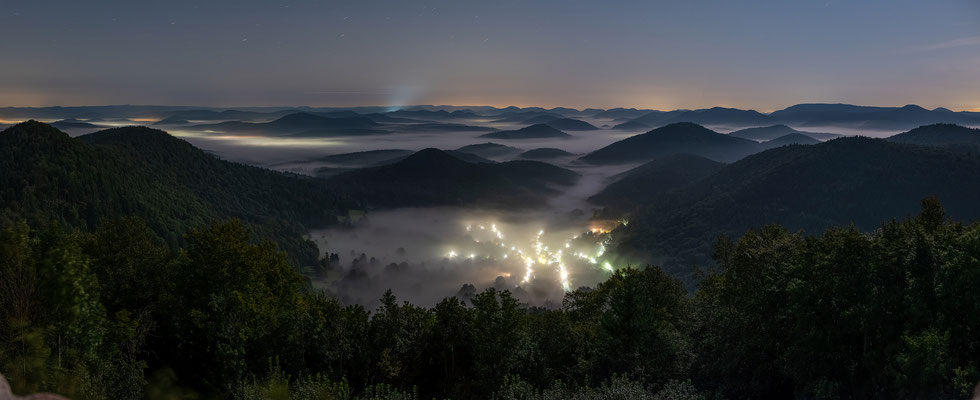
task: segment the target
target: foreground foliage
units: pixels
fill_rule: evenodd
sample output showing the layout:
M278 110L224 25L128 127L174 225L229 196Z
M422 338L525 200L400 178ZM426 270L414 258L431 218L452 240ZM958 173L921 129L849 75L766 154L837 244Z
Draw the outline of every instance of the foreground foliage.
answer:
M805 236L773 225L749 232L736 241L720 240L715 255L719 269L705 277L696 295L690 297L679 282L655 267L620 270L595 288L569 293L560 309L525 308L508 291L485 290L468 303L449 297L430 309L399 301L388 292L373 313L315 292L274 244L254 239L242 224L232 220L195 230L185 238L187 245L176 253L140 219L102 221L94 232L70 231L56 224L33 228L24 223L9 224L0 231L0 369L18 393L52 391L78 399L170 398L375 399L455 398L466 399L950 398L965 396L980 378L980 256L980 227L949 222L937 201L927 198L917 218L886 223L867 235L852 227L836 227L819 236Z

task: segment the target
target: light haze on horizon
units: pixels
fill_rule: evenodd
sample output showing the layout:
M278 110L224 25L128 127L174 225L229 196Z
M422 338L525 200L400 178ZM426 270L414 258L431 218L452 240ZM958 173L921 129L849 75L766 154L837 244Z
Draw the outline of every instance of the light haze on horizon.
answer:
M770 111L798 103L831 102L889 106L909 105L980 111L980 3L974 0L926 1L588 1L584 0L416 1L123 1L4 1L0 13L0 106L155 104L215 106L329 106L437 104L595 108L632 107L667 109L725 106Z

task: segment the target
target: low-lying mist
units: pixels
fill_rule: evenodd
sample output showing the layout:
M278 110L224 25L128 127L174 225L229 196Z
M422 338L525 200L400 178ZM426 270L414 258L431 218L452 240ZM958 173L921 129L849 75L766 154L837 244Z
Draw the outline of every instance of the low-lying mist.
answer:
M317 285L335 294L345 302L372 306L385 290L391 289L396 296L420 305L433 305L444 297L455 295L463 297L488 287L511 290L524 301L534 305L559 304L565 290L593 285L609 276L611 265L603 265L604 242L608 239L608 226L588 222L589 213L581 210L560 215L545 211L539 213L494 211L442 207L402 209L369 213L352 228L335 228L311 232L312 237L324 252L338 256L324 277L315 281Z
M223 158L234 161L313 175L313 170L326 165L313 161L318 157L352 152L389 149L419 150L427 148L450 150L473 144L491 142L527 150L545 147L561 149L577 155L581 155L641 132L630 132L615 130L577 131L568 132L573 137L554 139L491 139L478 137L487 132L449 131L399 131L394 127L391 134L375 135L322 137L289 137L257 135L235 135L194 131L178 127L165 128L165 130ZM505 130L519 128L523 125L506 124L477 121L466 123L475 126L485 126Z
M450 207L408 208L369 212L353 221L353 227L339 227L313 231L311 236L328 258L332 253L337 257L326 274L315 279L315 285L337 295L342 301L374 307L385 290L391 289L396 296L420 305L433 305L444 297L456 295L464 298L488 287L511 290L517 297L531 305L544 306L559 306L565 291L595 284L605 279L617 265L612 264L604 248L611 238L609 232L620 222L591 219L595 210L584 200L603 187L609 177L632 166L572 168L583 175L577 184L532 211L517 211Z
M312 278L315 286L334 294L345 303L374 307L384 292L389 289L401 299L429 307L447 296L467 297L488 287L511 290L520 300L535 306L557 306L567 291L604 281L618 266L615 255L606 253L606 245L612 241L611 232L621 221L601 219L586 199L610 183L611 177L638 165L596 166L576 161L580 156L642 132L607 129L622 120L577 117L604 130L566 131L571 137L527 139L490 139L481 137L487 130L447 130L445 123L430 125L441 129L427 130L426 124L387 123L383 128L389 133L356 135L293 135L262 131L222 132L193 126L216 121L188 121L184 126L161 126L164 130L226 160L319 177L331 176L348 170L379 165L379 159L351 157L329 158L325 156L374 150L400 150L415 151L427 148L449 150L490 142L518 149L479 156L499 163L521 158L520 152L542 148L560 149L567 152L542 161L580 173L579 182L542 204L531 204L518 210L453 207L411 208L354 212L347 224L309 232L328 261ZM503 130L519 129L527 124L505 123L476 118L452 123ZM149 122L121 120L117 122L100 122L104 127ZM97 129L85 128L69 132L73 137ZM711 126L724 133L736 127Z

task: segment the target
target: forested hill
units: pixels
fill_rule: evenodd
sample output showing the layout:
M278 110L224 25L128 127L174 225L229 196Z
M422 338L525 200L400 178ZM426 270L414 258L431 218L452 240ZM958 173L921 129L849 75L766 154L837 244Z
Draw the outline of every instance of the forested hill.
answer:
M628 212L647 203L662 197L671 191L685 187L689 184L714 174L726 165L703 157L689 154L675 154L651 161L616 176L617 180L589 199L591 202L605 207L605 214L620 213Z
M937 146L947 146L951 147L960 146L973 146L974 149L980 148L980 129L976 129L952 124L934 124L916 128L909 131L892 136L886 139L895 142Z
M56 221L67 226L91 230L102 220L134 215L143 218L155 232L173 246L181 244L183 235L191 228L226 218L240 218L263 236L274 238L295 262L305 265L316 261L317 253L315 245L302 239L306 226L335 223L345 205L323 181L220 160L163 131L142 127L115 128L75 138L43 123L28 121L0 132L0 222L7 223L22 219L34 224Z
M659 256L658 260L675 266L707 263L718 235L739 236L752 227L778 222L792 230L802 229L811 234L818 234L830 226L852 224L865 231L879 227L881 222L914 214L921 198L937 195L953 217L966 221L980 220L980 185L968 184L980 181L980 157L974 154L955 152L939 148L894 143L882 139L842 138L815 145L791 145L762 152L726 166L708 177L649 201L635 213L628 226L617 234L623 251Z
M451 296L430 308L411 305L386 292L376 310L342 305L337 299L307 290L300 274L269 244L256 244L239 222L224 223L192 231L180 252L168 251L138 219L109 220L92 233L68 234L57 227L17 224L0 230L0 368L15 394L54 392L75 399L334 399L339 400L496 399L800 399L967 399L980 379L979 297L980 225L965 226L948 219L935 199L926 199L920 214L908 220L884 222L879 230L865 234L852 227L834 227L822 235L804 236L772 224L749 232L736 241L721 241L714 252L719 268L705 278L695 296L689 296L678 281L656 267L618 269L600 284L568 293L559 309L524 308L510 292L489 288L465 301Z
M557 187L571 185L577 180L579 175L575 172L542 162L521 160L501 163L470 163L441 150L432 148L422 150L394 164L351 171L329 179L330 183L343 190L345 195L351 198L363 199L369 205L383 207L448 205L469 205L519 207L528 208L542 205L547 198L557 193Z
M222 214L235 216L249 220L267 218L274 218L292 221L305 221L313 226L334 223L342 208L337 196L319 180L300 175L279 172L218 159L183 140L172 136L163 131L144 127L126 127L107 130L79 137L82 142L114 149L137 162L152 168L157 179L164 179L190 190L197 196L204 199Z
M728 162L738 160L745 156L763 150L757 143L751 140L734 137L716 132L699 125L686 123L675 123L658 128L645 133L629 137L592 152L579 159L590 164L621 164L638 161L647 161L677 153L693 154L717 161Z

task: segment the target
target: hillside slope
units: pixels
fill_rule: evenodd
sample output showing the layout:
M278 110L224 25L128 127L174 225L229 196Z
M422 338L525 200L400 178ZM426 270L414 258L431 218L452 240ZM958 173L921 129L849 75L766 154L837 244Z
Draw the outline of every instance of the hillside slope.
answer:
M733 137L718 133L694 123L675 123L618 141L584 156L580 160L594 164L619 164L650 160L669 155L681 153L692 154L722 162L734 161L761 150L758 144L750 140Z
M296 262L306 263L316 262L316 247L301 238L305 226L333 224L346 206L323 181L219 160L184 141L158 130L142 127L115 128L79 137L74 139L46 124L29 120L0 132L0 222L22 221L39 224L53 221L86 230L94 229L101 219L135 215L143 218L163 238L172 245L181 244L183 234L214 219L239 218L266 236L275 238Z
M513 161L502 163L470 163L438 149L424 149L394 164L346 172L330 179L335 186L343 189L345 194L351 198L364 199L370 206L383 207L452 205L473 205L530 208L543 206L548 197L558 193L557 187L571 185L578 179L577 173L548 164L534 161Z
M861 230L875 229L882 221L913 215L924 197L938 196L952 218L975 222L980 216L980 185L964 185L964 182L980 182L980 157L934 148L894 143L880 139L858 138L842 138L815 145L781 147L753 155L725 167L706 178L690 185L650 200L617 235L620 250L675 266L711 263L709 258L718 235L740 235L748 229L774 223L816 234L830 226L854 224Z

